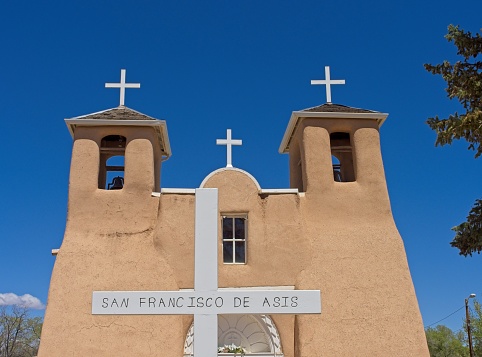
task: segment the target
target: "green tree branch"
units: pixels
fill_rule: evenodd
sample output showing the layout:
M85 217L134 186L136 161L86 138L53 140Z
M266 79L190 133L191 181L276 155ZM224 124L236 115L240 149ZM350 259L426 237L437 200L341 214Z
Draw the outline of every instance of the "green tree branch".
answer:
M463 107L465 112L449 114L447 118L441 119L437 116L428 119L427 123L436 134L436 146L450 145L455 140L463 139L469 144L467 149L475 151L475 158L481 157L482 153L482 64L479 57L482 52L482 38L479 33L474 35L461 29L457 26L449 25L448 32L445 37L449 42L453 42L457 48L457 54L463 58L452 65L448 60L436 65L424 64L425 69L433 74L441 75L447 84L446 92L450 99L457 98ZM467 221L453 228L456 235L451 245L459 249L462 256L471 255L476 252L480 254L482 250L482 206L481 199L477 201L467 217Z

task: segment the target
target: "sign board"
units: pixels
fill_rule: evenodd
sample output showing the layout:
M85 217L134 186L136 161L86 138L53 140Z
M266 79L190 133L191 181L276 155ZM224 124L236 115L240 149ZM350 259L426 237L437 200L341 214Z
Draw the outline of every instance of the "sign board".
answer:
M109 292L99 291L93 293L92 314L165 314L169 315L188 314L289 314L321 313L320 291L290 290L282 290L252 291L239 289L239 291L220 290L215 292L165 291L137 291L133 292L113 291Z

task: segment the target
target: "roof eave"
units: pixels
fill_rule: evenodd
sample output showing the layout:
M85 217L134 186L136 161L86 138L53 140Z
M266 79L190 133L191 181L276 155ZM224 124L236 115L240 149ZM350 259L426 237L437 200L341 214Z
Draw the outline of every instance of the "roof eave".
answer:
M307 118L323 118L346 119L367 119L376 120L380 128L388 116L388 113L381 113L377 112L369 113L360 113L338 112L316 112L298 111L294 111L291 116L286 130L280 145L278 152L281 154L288 153L288 149L293 135L298 124L300 120Z
M74 137L74 131L77 126L149 126L153 127L158 133L161 144L164 143L164 151L168 159L172 154L168 134L167 128L166 121L162 120L123 120L101 119L77 119L81 117L75 117L77 118L65 119L65 122L72 137Z

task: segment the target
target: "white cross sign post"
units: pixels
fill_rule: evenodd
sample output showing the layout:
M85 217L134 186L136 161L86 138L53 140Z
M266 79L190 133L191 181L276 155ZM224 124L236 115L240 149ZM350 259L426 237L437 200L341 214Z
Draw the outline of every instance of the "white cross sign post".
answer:
M217 357L218 342L217 337L217 315L222 314L302 314L321 313L321 295L319 290L252 290L246 289L218 290L217 256L218 252L217 234L218 220L218 194L217 189L196 189L195 215L195 258L194 291L93 291L92 314L109 315L123 315L130 314L143 315L160 314L173 315L190 314L194 315L194 357Z
M125 81L126 75L126 71L125 69L121 69L121 78L120 83L105 83L105 88L120 88L120 106L124 106L125 100L125 89L128 88L140 88L140 83L126 83Z
M227 129L227 138L225 139L217 139L216 142L217 145L226 145L227 147L227 163L226 167L233 167L232 164L232 147L233 145L238 146L242 145L242 140L234 139L232 139L231 134L231 129Z
M326 89L327 103L332 103L331 94L331 85L334 84L345 84L345 80L331 80L330 75L330 68L329 66L325 66L325 80L311 80L311 84L314 85L326 85Z

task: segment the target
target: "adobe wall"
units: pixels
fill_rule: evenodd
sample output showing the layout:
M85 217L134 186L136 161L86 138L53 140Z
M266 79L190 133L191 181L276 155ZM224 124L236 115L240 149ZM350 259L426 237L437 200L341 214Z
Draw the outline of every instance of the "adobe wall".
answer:
M305 342L300 342L296 350L300 356L316 355L331 356L429 356L423 326L402 240L393 220L386 185L380 147L379 134L375 121L367 122L360 120L355 123L342 120L324 120L321 128L318 121L304 120L295 134L295 145L299 145L302 160L303 185L306 191L301 201L301 214L303 218L304 237L309 240L311 255L310 266L298 275L296 285L298 289L321 289L323 310L321 317L306 315L296 317L296 329ZM356 177L356 182L334 182L333 177L329 133L338 131L350 132Z
M307 191L301 194L260 195L254 180L237 170L221 170L210 177L203 187L219 187L219 213L248 213L247 265L222 265L221 226L218 253L220 287L293 285L298 289L318 289L322 291L322 315L272 316L279 331L285 356L428 356L423 327L402 241L392 218L380 153L378 131L374 128L361 128L353 132L357 164L357 182L334 183L329 154L329 138L325 128L301 126L295 140L304 143L299 155L304 161L302 181ZM92 356L182 356L185 337L192 321L191 316L108 316L91 314L91 295L93 290L175 290L194 287L194 195L166 194L151 198L154 155L150 140L139 138L128 143L126 151L126 183L123 190L109 191L97 189L99 144L87 137L74 141L69 194L69 210L65 235L53 271L39 357Z
M93 138L78 127L73 149L69 187L69 198L67 224L63 242L56 259L51 281L44 324L38 357L91 356L145 356L182 354L182 346L185 335L181 318L167 315L160 319L156 316L93 316L91 312L92 290L155 290L159 289L176 290L180 287L156 237L160 200L151 196L154 185L154 158L151 131L143 132L139 128L139 135L130 133L125 155L125 185L122 190L110 191L98 189L99 144L104 132ZM194 213L192 203L179 208L184 219L192 222Z

